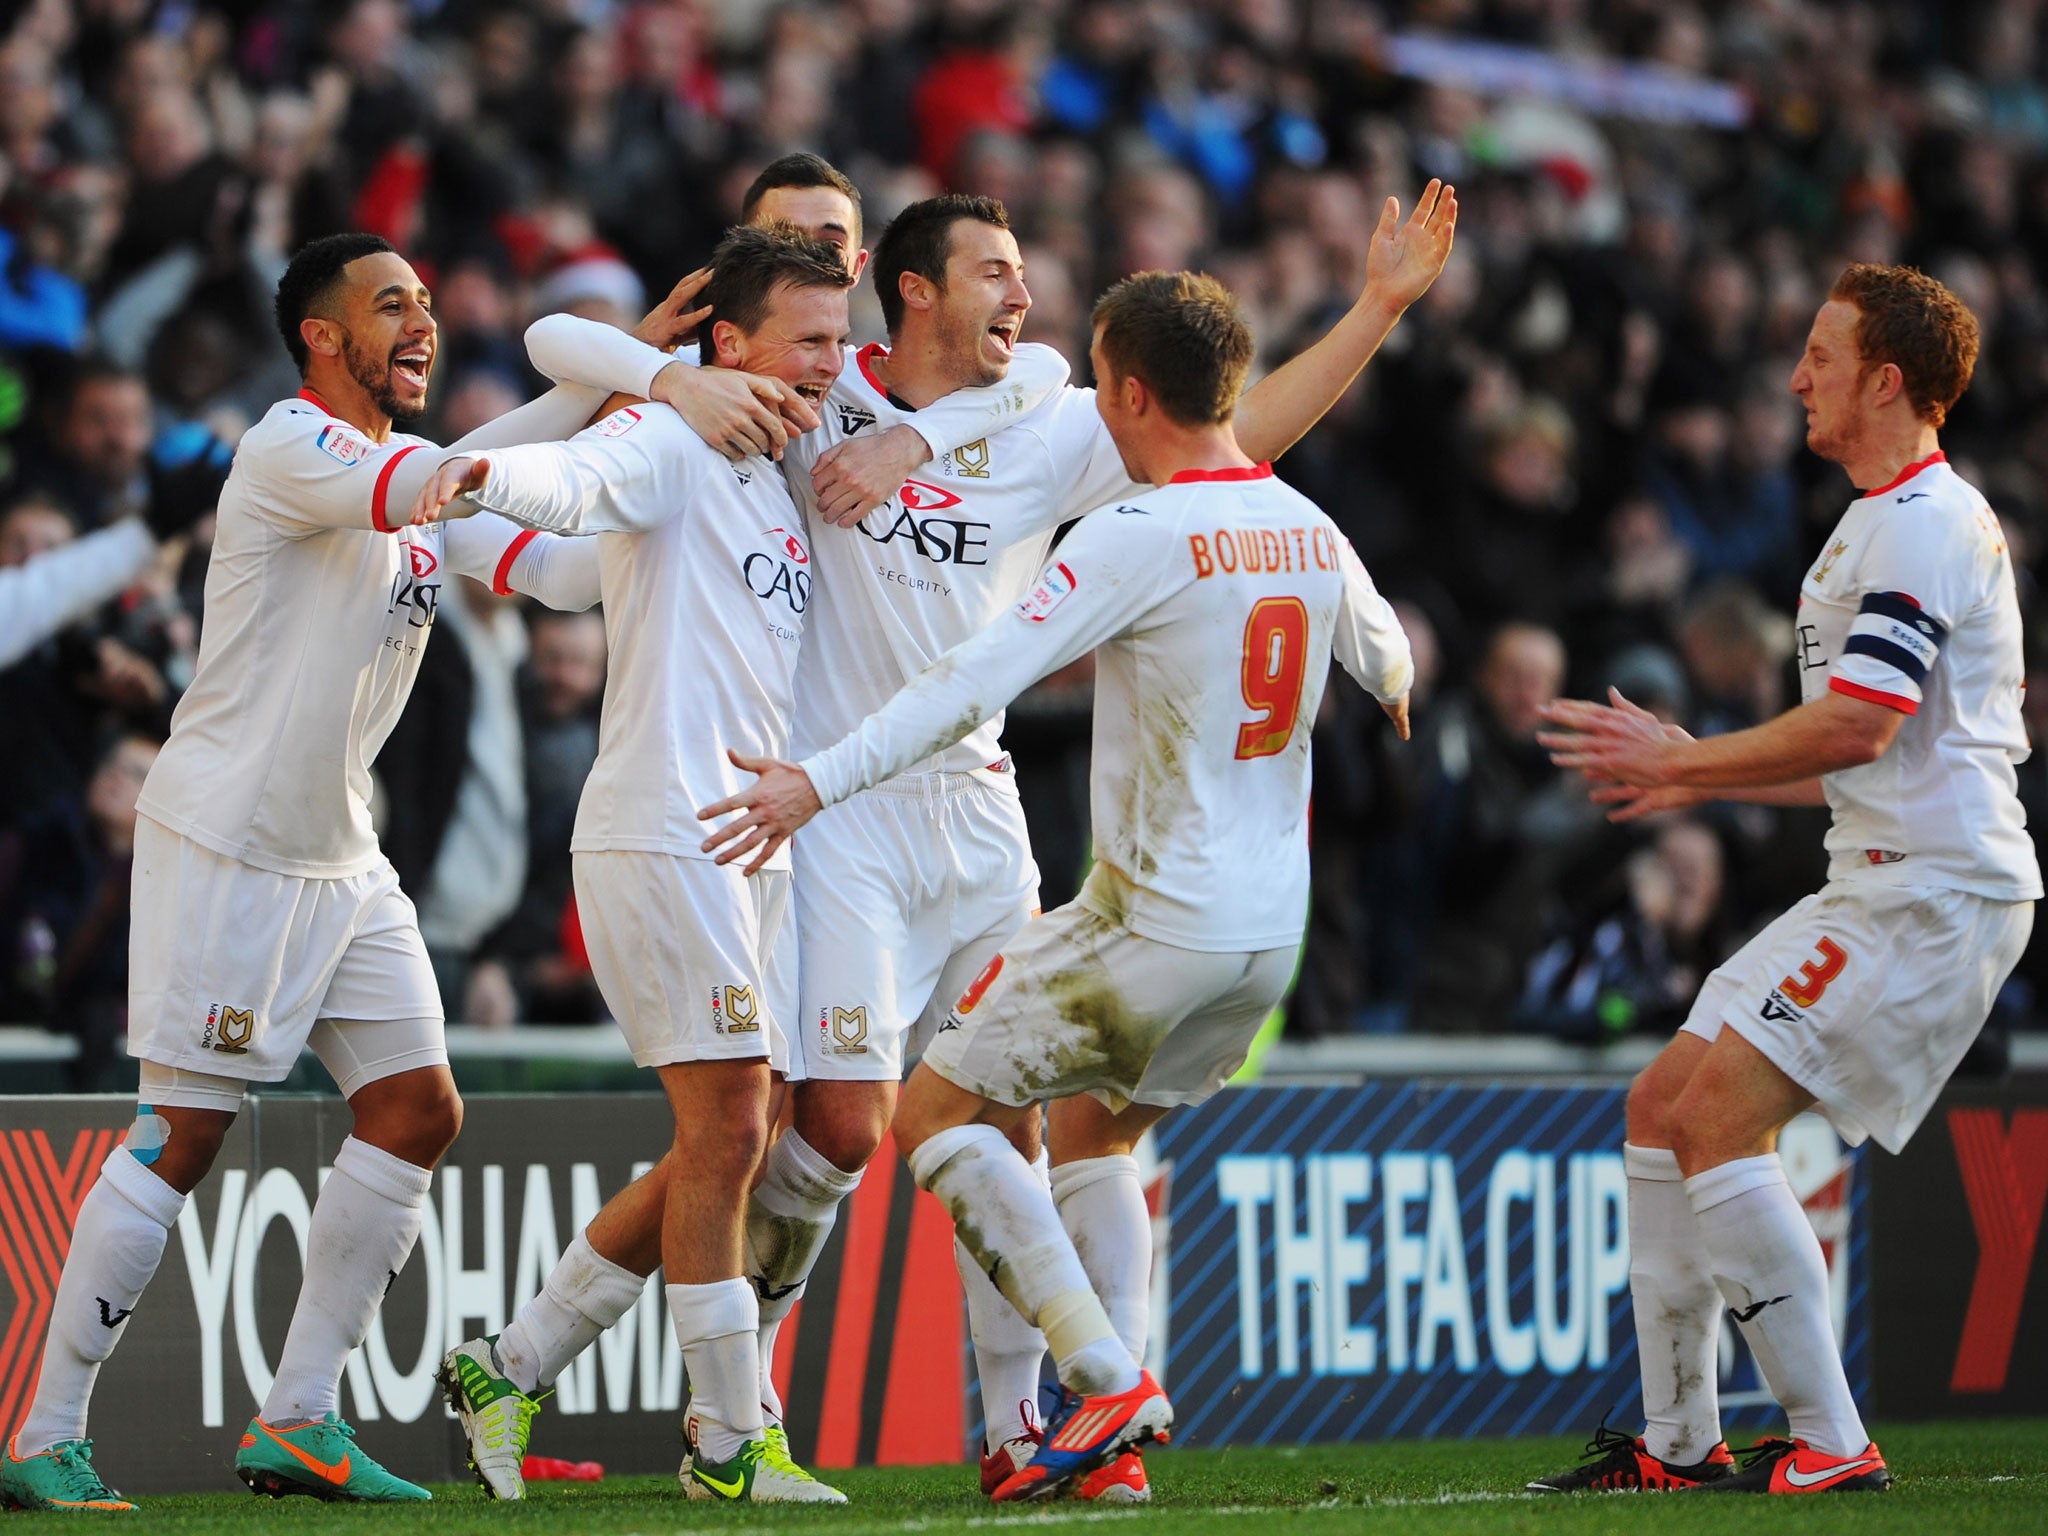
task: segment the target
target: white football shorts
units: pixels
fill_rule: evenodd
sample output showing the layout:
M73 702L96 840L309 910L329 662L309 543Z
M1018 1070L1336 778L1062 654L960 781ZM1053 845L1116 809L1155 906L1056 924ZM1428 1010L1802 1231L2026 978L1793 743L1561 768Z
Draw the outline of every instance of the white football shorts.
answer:
M161 1066L252 1082L282 1081L308 1045L317 1051L346 1095L372 1080L447 1061L440 997L412 906L388 862L360 875L330 880L268 872L218 853L145 817L137 818L131 895L129 1052Z
M993 1101L1016 1106L1088 1091L1115 1113L1133 1102L1162 1107L1200 1104L1213 1095L1242 1065L1261 1026L1286 992L1297 962L1296 946L1253 952L1193 952L1143 937L1075 902L1033 920L1002 950L943 1020L922 1059L943 1078Z
M796 951L789 872L773 870L748 878L737 863L721 867L710 860L653 852L618 850L574 853L571 863L579 917L594 977L639 1066L651 1067L692 1061L766 1059L775 1071L787 1070L788 1052L783 1028L795 998Z
M792 839L803 1002L791 1045L791 1080L897 1081L969 983L1037 909L1039 877L1014 781L1006 770L901 775L823 811Z
M1845 1141L1854 1146L1871 1136L1893 1154L1902 1150L1980 1030L2001 985L2024 952L2033 924L2034 903L1997 900L1945 888L1837 880L1802 900L1756 935L1707 979L1682 1029L1711 1042L1728 1025L1813 1096Z

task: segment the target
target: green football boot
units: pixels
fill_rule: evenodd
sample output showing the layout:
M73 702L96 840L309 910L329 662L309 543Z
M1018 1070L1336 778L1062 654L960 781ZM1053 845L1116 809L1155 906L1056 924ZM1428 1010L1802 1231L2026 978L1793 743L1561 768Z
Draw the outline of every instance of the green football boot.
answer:
M394 1476L354 1444L356 1430L333 1413L323 1419L279 1430L254 1417L243 1435L235 1462L236 1475L254 1492L277 1498L300 1493L327 1501L370 1502L426 1501L433 1497L428 1490Z
M437 1379L447 1403L460 1420L469 1450L469 1464L479 1484L491 1498L509 1501L524 1498L523 1468L533 1420L546 1393L530 1398L502 1373L494 1348L495 1335L462 1343L444 1357Z
M440 1361L440 1393L463 1422L463 1440L469 1441L469 1470L477 1476L477 1485L495 1499L525 1499L526 1482L519 1469L526 1460L526 1440L532 1436L532 1416L539 1412L547 1393L528 1398L498 1365L497 1334L457 1345Z
M62 1441L37 1454L21 1458L14 1455L18 1436L8 1442L0 1459L0 1509L132 1512L137 1508L106 1485L91 1463L92 1443L89 1439Z
M685 1466L683 1486L689 1498L744 1503L806 1503L839 1504L847 1502L844 1494L815 1478L789 1458L786 1433L778 1426L765 1430L762 1438L745 1441L732 1459L722 1463L710 1461L693 1442Z

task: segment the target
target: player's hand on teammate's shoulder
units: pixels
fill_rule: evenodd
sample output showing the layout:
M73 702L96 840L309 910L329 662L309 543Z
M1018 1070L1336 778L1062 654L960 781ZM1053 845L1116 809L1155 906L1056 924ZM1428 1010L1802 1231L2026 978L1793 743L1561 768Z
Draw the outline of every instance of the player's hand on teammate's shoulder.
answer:
M1408 220L1401 221L1398 199L1388 197L1368 247L1365 297L1377 297L1402 310L1425 293L1445 266L1453 244L1458 208L1455 188L1433 177L1421 194Z
M716 853L715 863L723 865L755 853L744 872L749 875L759 872L793 832L817 814L823 806L808 776L797 764L777 759L752 757L728 749L727 757L735 766L758 775L754 783L733 796L699 809L697 818L706 822L738 811L743 813L715 828L700 846L705 853Z
M791 386L772 378L724 368L693 368L676 363L662 370L654 380L653 397L671 407L706 442L735 461L758 453L779 460L791 436L815 429L821 422L814 409Z
M408 522L415 526L440 521L446 517L466 515L476 509L472 503L449 513L448 507L456 498L482 491L489 469L488 458L459 456L445 461L417 494Z
M664 298L634 328L632 333L638 340L665 351L671 351L693 337L698 327L710 314L710 305L696 306L695 302L711 280L712 268L705 266L686 274Z
M871 510L896 494L913 471L930 459L932 450L920 433L907 424L899 424L873 437L847 439L820 456L811 476L819 513L829 525L844 527L854 525Z

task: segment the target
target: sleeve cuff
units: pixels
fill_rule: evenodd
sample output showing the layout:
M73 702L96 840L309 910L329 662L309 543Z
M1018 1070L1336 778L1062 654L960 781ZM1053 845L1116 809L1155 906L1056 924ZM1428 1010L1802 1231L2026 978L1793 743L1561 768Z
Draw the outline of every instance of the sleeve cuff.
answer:
M651 355L646 377L637 392L645 398L654 399L654 385L657 378L676 358L655 348L648 347L648 351Z
M839 803L845 796L836 783L830 770L828 751L800 761L796 765L808 778L823 807Z
M382 465L374 486L370 511L372 526L377 532L389 534L394 531L387 518L387 502L391 480L398 465L409 455L419 450L417 445L407 445L391 455Z
M1381 704L1390 704L1406 696L1412 689L1414 678L1412 653L1404 661L1401 667L1389 677L1390 688L1376 695Z
M492 590L499 596L514 596L516 591L510 584L512 570L521 553L538 535L537 530L527 529L520 532L508 544L495 568L492 581Z

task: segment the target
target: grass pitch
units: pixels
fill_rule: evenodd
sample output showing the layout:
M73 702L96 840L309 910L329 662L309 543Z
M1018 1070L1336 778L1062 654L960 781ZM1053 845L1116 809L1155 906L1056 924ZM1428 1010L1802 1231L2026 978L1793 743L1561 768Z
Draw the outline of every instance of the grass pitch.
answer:
M1876 1431L1898 1483L1890 1494L1808 1498L1603 1495L1564 1497L1519 1494L1521 1482L1575 1463L1581 1443L1567 1440L1396 1442L1370 1445L1218 1450L1156 1450L1147 1457L1156 1499L1148 1509L1112 1510L1070 1503L997 1511L979 1496L970 1467L836 1472L832 1479L853 1501L836 1509L731 1508L684 1501L672 1477L618 1478L595 1484L538 1484L523 1504L490 1504L472 1484L436 1486L432 1505L361 1507L321 1505L304 1498L260 1502L241 1492L150 1498L137 1518L23 1515L6 1520L6 1536L92 1525L181 1536L282 1536L343 1531L450 1536L472 1532L506 1536L775 1536L814 1532L840 1536L1031 1527L1210 1533L1250 1533L1276 1522L1291 1536L1371 1531L1376 1536L1445 1536L1449 1533L1742 1533L1898 1533L1902 1536L2048 1531L2048 1420L1881 1427Z

